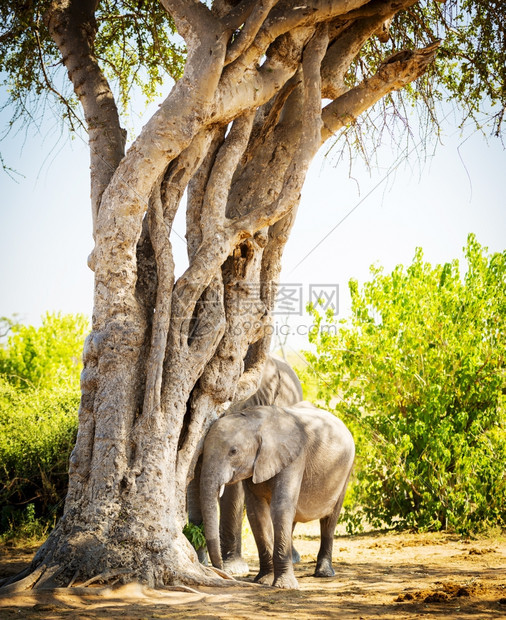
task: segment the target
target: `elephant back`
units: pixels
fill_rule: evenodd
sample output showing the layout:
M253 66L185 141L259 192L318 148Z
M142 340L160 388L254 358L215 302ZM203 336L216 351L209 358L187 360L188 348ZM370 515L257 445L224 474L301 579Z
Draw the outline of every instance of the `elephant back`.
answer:
M282 407L296 404L302 400L302 388L299 380L296 374L289 364L276 356L271 355L267 359L262 375L261 381L258 390L253 395L246 399L233 404L229 409L229 413L236 413L248 408L260 406L275 405Z

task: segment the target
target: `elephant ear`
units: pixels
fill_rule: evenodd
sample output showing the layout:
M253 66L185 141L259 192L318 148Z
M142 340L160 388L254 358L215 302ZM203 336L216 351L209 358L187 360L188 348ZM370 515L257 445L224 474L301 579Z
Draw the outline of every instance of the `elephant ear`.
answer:
M304 444L305 434L301 424L295 415L275 406L259 408L262 416L262 422L259 428L259 446L254 463L252 480L254 484L260 483L270 479L293 462L300 454Z

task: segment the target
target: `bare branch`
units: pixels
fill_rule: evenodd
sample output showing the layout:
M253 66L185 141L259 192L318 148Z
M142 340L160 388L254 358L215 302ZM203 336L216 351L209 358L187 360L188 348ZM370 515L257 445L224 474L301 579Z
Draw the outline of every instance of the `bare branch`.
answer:
M194 319L189 333L190 351L193 365L198 364L200 375L208 361L212 356L225 330L226 324L223 300L224 294L223 279L219 268L217 273L198 301L197 308L194 314Z
M250 345L245 361L245 369L237 385L235 396L235 401L240 401L244 400L257 390L260 384L264 367L269 353L270 343L270 337L266 338L262 338L256 342Z
M350 90L325 107L322 114L324 125L321 138L322 143L338 130L347 124L354 122L359 115L387 94L400 89L423 74L427 67L433 60L441 43L440 40L424 48L412 51L410 50L398 52L386 60L372 78L364 80L360 85Z
M353 61L365 43L384 21L384 17L381 14L372 18L364 18L351 23L341 34L330 47L322 64L322 97L335 99L345 92L347 89L344 82L344 78Z
M314 25L340 15L344 15L353 9L362 7L369 0L316 0L301 3L295 0L288 2L282 2L274 6L260 28L251 44L235 62L230 65L230 69L237 77L247 69L255 66L266 52L271 44L282 35L289 32L294 33L298 28Z
M299 66L304 47L313 34L313 28L298 28L296 32L283 35L269 50L269 58L258 68L245 67L241 63L241 58L224 69L220 84L220 97L217 103L216 116L223 122L231 120L254 105L258 107L269 101L296 72Z
M256 6L257 0L242 0L230 9L230 5L226 1L222 0L219 1L215 0L213 3L213 13L218 15L221 19L222 23L227 30L233 32L241 27L245 23Z
M352 19L373 17L391 12L396 13L409 7L420 1L418 0L371 0L371 1L363 4L363 6L349 11L346 16L346 19ZM442 2L446 2L446 0L442 0ZM389 19L386 16L385 19Z
M267 244L263 252L259 279L261 287L260 294L266 313L263 323L265 328L259 332L259 338L250 345L245 362L245 371L239 380L235 394L235 400L242 400L250 395L257 389L265 362L270 349L272 334L271 326L271 319L276 297L276 291L281 271L281 260L283 252L296 216L297 205L294 205L289 213L269 228Z
M186 188L188 184L202 164L213 138L213 132L206 129L199 132L192 141L191 143L169 167L169 174L166 175L162 186L162 193L166 222L172 228L173 218ZM170 222L167 219L168 212L172 214Z
M175 284L172 296L172 313L170 339L173 348L188 354L191 328L191 323L198 300L211 283L218 273L222 265L231 252L232 247L231 238L217 233L216 238L202 244L196 252L190 265Z
M227 217L234 218L245 216L253 209L270 204L278 198L283 190L285 174L299 148L303 102L302 75L299 71L285 86L276 98L258 110L253 133L240 169L234 178L227 209ZM282 112L275 126L271 129L270 125L278 115L277 108L281 108ZM258 183L259 178L269 179L267 183Z
M257 149L262 147L271 133L279 123L281 113L288 99L299 83L298 79L295 76L287 81L275 99L267 112L267 115L260 127L258 133L253 136L248 147L246 155L247 161L255 156Z
M170 322L172 289L174 282L174 263L171 243L169 238L170 228L178 204L169 204L168 213L164 213L161 197L161 184L156 184L150 202L148 217L151 242L155 253L157 269L157 291L155 311L153 319L150 353L148 357L145 394L144 398L143 415L149 418L157 414L161 407L161 392L163 373L163 364L165 357L167 338Z

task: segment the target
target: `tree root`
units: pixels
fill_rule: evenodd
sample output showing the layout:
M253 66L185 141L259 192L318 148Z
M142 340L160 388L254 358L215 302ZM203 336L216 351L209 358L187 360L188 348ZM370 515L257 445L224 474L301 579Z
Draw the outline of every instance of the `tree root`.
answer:
M32 589L40 592L51 593L63 593L80 596L90 595L99 596L110 592L112 586L116 585L121 577L126 578L135 574L133 570L123 568L106 570L81 583L78 582L79 568L68 581L68 585L62 587L55 583L56 577L66 569L64 565L42 562L36 569L29 567L17 575L4 580L4 585L0 587L0 596L8 596L22 593ZM259 584L237 580L222 570L209 566L198 565L199 571L180 574L176 579L174 585L165 585L157 586L152 590L182 592L194 594L204 594L197 588L202 587L222 588L227 587L258 587ZM102 582L104 587L89 587L97 582Z
M213 572L219 576L226 580L229 580L236 581L235 578L224 571L213 566L205 566L207 567L202 566L205 570L205 572Z
M70 588L71 588L77 579L79 575L80 571L79 567L74 574L74 575L69 583L67 587Z
M0 579L0 590L5 587L26 577L31 574L31 567L29 566L19 573Z
M116 577L123 575L129 575L133 574L133 571L126 569L118 569L114 570L107 570L89 579L80 585L81 588L85 588L93 583L97 581L101 581L106 582ZM69 583L69 589L71 586ZM71 583L75 580L73 579Z
M42 574L40 578L35 585L35 588L40 589L51 589L56 587L55 581L56 577L62 573L65 569L65 566L57 564L53 565L46 565L46 570Z
M201 594L203 593L197 590L197 589L182 585L178 585L174 586L165 586L162 588L158 588L163 591L185 592L186 593Z
M195 595L204 598L215 596L212 593L206 592L187 586L180 585L174 586L165 586L153 588L139 582L132 581L126 584L121 584L113 587L109 584L99 587L84 586L80 585L73 587L59 587L43 589L35 589L33 593L49 594L63 596L74 596L82 598L102 598L107 599L120 597L125 600L130 599L158 599L162 602L166 601L169 594L178 592L186 594Z
M42 564L34 570L30 572L30 568L11 578L7 584L3 585L0 589L0 595L9 595L18 593L33 588L35 585L41 578L48 568L46 564ZM27 571L29 575L26 575Z
M219 587L238 587L242 588L247 587L263 587L262 584L246 581L238 580L222 570L212 566L205 566L201 565L201 567L207 575L209 575L211 579L211 583L201 582L200 585L204 586L209 585Z

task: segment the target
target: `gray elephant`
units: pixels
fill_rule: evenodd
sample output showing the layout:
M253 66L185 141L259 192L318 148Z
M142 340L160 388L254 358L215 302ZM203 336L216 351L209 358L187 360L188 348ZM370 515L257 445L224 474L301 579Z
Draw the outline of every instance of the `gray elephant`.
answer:
M303 401L292 407L261 406L223 417L215 422L205 438L201 477L201 498L205 532L209 554L213 565L218 568L223 568L218 525L217 502L221 487L243 480L245 485L247 513L258 549L261 568L254 581L282 588L298 588L292 565L292 533L295 523L320 519L321 541L315 572L316 577L333 576L332 553L334 531L342 506L355 455L354 441L351 434L342 421L331 414Z
M255 406L276 404L281 407L294 404L302 400L302 389L299 379L291 367L283 360L275 356L271 356L267 359L263 372L258 390L249 398L233 404L226 413L227 416ZM248 565L242 557L241 540L242 524L245 499L243 484L241 482L227 486L220 500L220 529L221 551L225 570L234 575L243 575L248 573ZM202 524L202 516L199 491L201 459L199 459L195 472L195 476L188 487L188 514L190 522L198 525ZM200 549L198 553L201 563L206 561L206 549ZM298 554L294 549L294 556L297 560Z

